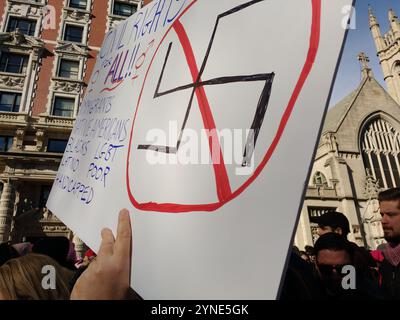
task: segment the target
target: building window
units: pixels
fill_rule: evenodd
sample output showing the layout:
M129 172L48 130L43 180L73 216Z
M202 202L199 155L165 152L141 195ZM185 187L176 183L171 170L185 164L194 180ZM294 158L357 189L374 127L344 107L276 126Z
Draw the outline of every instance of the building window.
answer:
M327 179L326 178L324 174L318 171L319 172L316 172L313 178L313 185L317 186L321 186L328 187Z
M396 130L390 123L381 118L375 118L366 125L361 135L361 146L363 159L365 168L373 175L374 179L378 181L380 187L387 188L400 187L400 131Z
M40 197L39 202L39 208L43 208L45 207L50 194L51 188L51 186L42 186L41 189Z
M76 8L86 10L87 6L87 0L70 0L69 5L69 7L74 8Z
M47 148L47 152L60 153L64 153L65 150L68 142L68 140L49 139L48 142Z
M65 41L69 41L73 42L82 43L84 27L72 25L67 25L65 26L64 39Z
M137 10L137 5L118 1L114 1L113 12L114 15L116 15L128 17L134 14Z
M33 36L35 35L36 25L36 20L26 19L14 17L10 17L7 28L7 32L12 32L16 30L17 29L19 29L24 35Z
M28 60L28 56L25 55L15 54L7 52L3 52L1 53L0 62L0 72L19 73L19 74L27 72L26 71Z
M13 137L11 136L0 136L0 151L2 152L6 152L10 150L13 144Z
M74 79L78 79L79 73L79 62L70 60L61 59L59 68L58 72L58 76L64 78Z
M4 92L0 92L0 111L11 112L19 112L21 100L21 93Z
M75 104L75 99L73 98L55 97L54 101L53 110L53 114L54 116L67 117L73 117L74 106Z

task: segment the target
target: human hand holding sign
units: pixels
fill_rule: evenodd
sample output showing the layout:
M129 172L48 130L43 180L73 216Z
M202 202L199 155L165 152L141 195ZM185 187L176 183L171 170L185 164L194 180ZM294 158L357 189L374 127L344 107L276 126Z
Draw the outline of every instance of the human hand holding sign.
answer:
M117 233L116 240L111 230L107 228L103 229L101 233L102 241L96 260L91 263L86 271L81 276L76 283L71 294L71 300L117 300L128 299L133 296L130 288L131 260L131 245L132 239L130 217L128 210L122 209L119 214Z

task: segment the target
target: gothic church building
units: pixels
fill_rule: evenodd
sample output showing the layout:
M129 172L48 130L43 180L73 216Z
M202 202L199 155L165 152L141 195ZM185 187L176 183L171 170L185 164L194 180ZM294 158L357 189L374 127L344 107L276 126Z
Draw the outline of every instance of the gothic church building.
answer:
M383 35L371 7L369 13L370 28L387 86L387 91L378 83L368 65L369 60L363 52L359 56L362 69L362 80L358 87L335 106L329 110L318 147L295 239L295 244L302 250L307 245L313 245L317 237L316 232L317 226L310 224L309 217L323 214L328 210L335 210L344 213L350 221L351 231L349 239L373 250L384 241L377 198L377 194L380 190L400 186L400 22L393 10L389 10L390 30Z

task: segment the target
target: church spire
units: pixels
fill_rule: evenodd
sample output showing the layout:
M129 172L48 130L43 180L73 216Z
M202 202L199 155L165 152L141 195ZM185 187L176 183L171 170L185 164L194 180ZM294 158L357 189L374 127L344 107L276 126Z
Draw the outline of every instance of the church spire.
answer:
M389 9L388 15L389 17L389 21L391 22L397 19L398 18L396 14L393 9Z
M358 59L360 62L361 66L361 70L362 78L364 79L373 77L372 69L369 67L369 63L370 61L367 55L363 52L362 52L358 55Z
M400 26L398 18L394 10L390 9L388 13L389 20L392 31L396 38L400 37Z
M377 49L378 53L385 49L385 44L381 33L380 26L374 14L371 6L369 5L368 9L369 15L369 23L371 32Z
M379 24L374 14L371 6L369 5L368 4L369 20L370 24L370 28L375 27L373 26L378 26L379 29Z
M399 73L396 68L396 61L400 60L400 22L395 12L391 8L388 12L388 16L390 24L390 29L383 37L377 20L370 5L368 10L371 33L377 49L377 54L381 67L388 91L392 98L400 105L400 83L398 75ZM362 58L361 58L363 78L367 74L371 74L372 71L368 71L369 68L367 62Z

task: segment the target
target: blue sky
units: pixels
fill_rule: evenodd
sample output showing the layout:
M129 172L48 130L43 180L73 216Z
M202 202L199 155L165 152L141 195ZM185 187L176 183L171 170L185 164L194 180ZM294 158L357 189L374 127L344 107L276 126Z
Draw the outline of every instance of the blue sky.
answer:
M370 66L374 73L376 79L386 88L378 58L376 54L376 49L369 28L368 4L371 5L374 13L377 18L381 28L382 34L386 33L389 29L388 11L391 7L399 17L400 13L400 0L356 0L356 28L349 31L336 80L330 103L331 107L355 89L359 84L361 80L360 64L357 57L361 51L365 52L370 59Z

